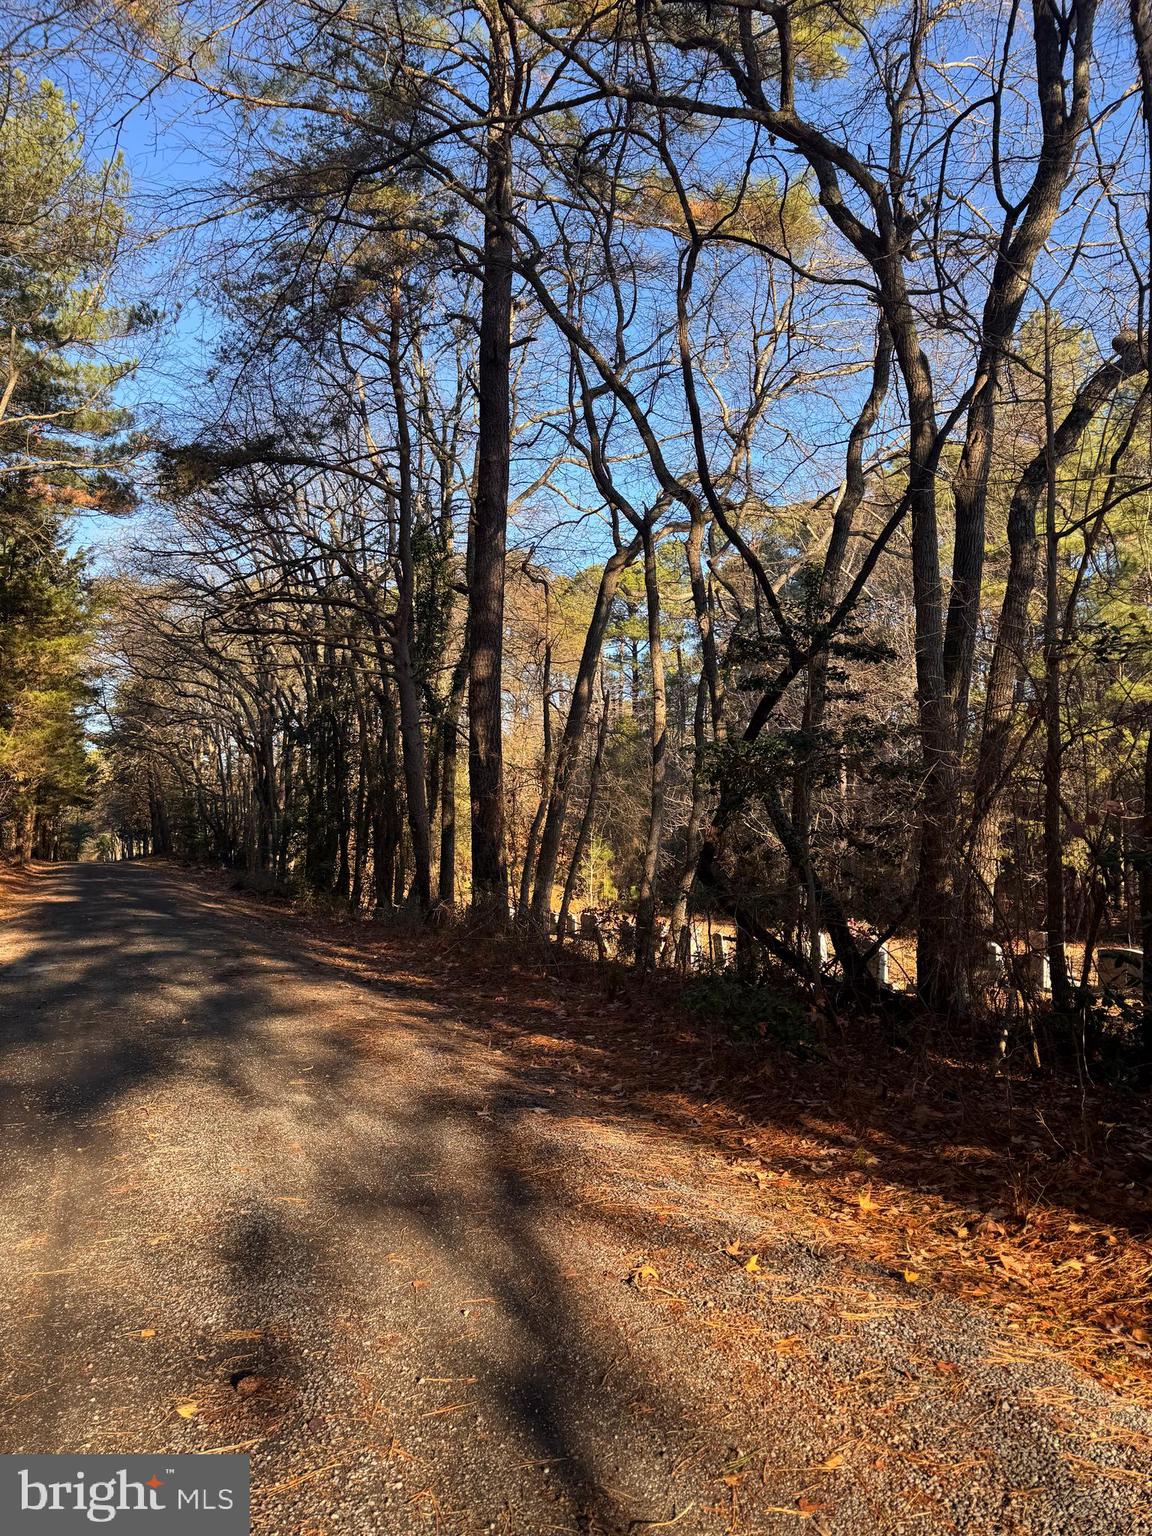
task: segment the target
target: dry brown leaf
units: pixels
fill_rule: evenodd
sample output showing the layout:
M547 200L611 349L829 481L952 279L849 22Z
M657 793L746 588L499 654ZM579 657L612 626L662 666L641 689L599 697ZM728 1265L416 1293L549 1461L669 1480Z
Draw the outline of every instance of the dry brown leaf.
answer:
M1027 1275L1029 1267L1027 1262L1019 1255L1002 1248L998 1251L997 1258L1002 1268L1008 1273L1024 1279Z

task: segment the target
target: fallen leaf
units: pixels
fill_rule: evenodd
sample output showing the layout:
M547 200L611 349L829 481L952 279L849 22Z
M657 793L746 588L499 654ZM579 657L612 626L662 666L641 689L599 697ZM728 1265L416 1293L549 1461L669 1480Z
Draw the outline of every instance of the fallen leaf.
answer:
M738 1256L742 1251L742 1245L739 1239L734 1239L731 1243L727 1244L724 1249L725 1254L732 1257Z
M878 1207L873 1199L869 1191L861 1191L858 1196L858 1202L861 1212L866 1213L874 1212Z
M141 1339L148 1339L156 1337L156 1329L142 1329L137 1332L135 1336Z
M998 1261L1003 1269L1008 1273L1023 1278L1027 1276L1028 1270L1028 1264L1020 1257L1007 1250L1000 1249L997 1256Z
M629 1282L638 1287L659 1279L659 1273L653 1266L647 1263L643 1263L635 1268L629 1276Z
M908 1268L903 1271L903 1278L907 1284L915 1284L920 1278L920 1273L914 1269Z
M820 1469L827 1471L836 1470L844 1464L845 1458L842 1453L835 1453L830 1456L820 1465Z
M195 1417L199 1411L199 1404L193 1400L176 1405L176 1411L179 1416L188 1419Z
M747 1272L756 1272L759 1268L759 1255L753 1254L740 1266Z

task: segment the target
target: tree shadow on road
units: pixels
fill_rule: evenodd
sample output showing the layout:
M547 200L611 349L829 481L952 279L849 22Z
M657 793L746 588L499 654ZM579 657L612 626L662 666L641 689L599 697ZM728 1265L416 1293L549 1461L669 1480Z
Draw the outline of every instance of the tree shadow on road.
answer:
M681 1440L699 1461L692 1404L666 1399L657 1380L639 1378L596 1316L584 1315L578 1276L565 1273L561 1248L574 1219L563 1181L538 1177L538 1138L523 1129L544 1089L512 1062L478 1076L473 1038L425 987L393 978L383 987L285 947L285 934L247 923L158 872L97 866L52 872L39 882L45 893L21 918L22 953L0 976L0 1089L6 1194L49 1231L36 1268L65 1270L85 1229L74 1208L107 1213L109 1180L129 1178L149 1136L183 1138L182 1105L202 1142L191 1160L204 1161L225 1145L267 1152L273 1176L300 1194L278 1195L254 1176L210 1193L209 1222L197 1244L144 1257L166 1285L176 1264L212 1319L162 1360L168 1395L193 1394L199 1421L165 1420L162 1448L193 1449L198 1427L259 1440L259 1457L345 1457L350 1416L360 1439L388 1428L373 1475L360 1474L362 1499L416 1498L405 1456L422 1472L455 1461L452 1478L511 1533L550 1527L605 1534L676 1515L664 1448ZM50 1450L63 1425L76 1432L76 1400L69 1397L24 1421L21 1448ZM347 1317L399 1338L400 1373L394 1377L347 1335ZM420 1375L471 1379L463 1407L423 1403L416 1372L423 1354L433 1361ZM38 1209L51 1168L65 1157L76 1199L46 1215ZM109 1287L88 1293L89 1320L112 1338L125 1332ZM332 1400L334 1377L360 1380L370 1408ZM178 1211L190 1169L183 1150L165 1195ZM40 1353L49 1347L54 1325L47 1319L24 1342ZM647 1418L634 1432L620 1414L642 1399ZM137 1215L144 1195L124 1196ZM243 1401L242 1381L260 1383Z
M139 1156L146 1136L172 1129L146 1120L151 1106L201 1129L189 1157L199 1167L227 1145L257 1171L210 1192L211 1220L196 1245L189 1287L204 1286L204 1320L163 1363L166 1380L199 1397L207 1417L163 1426L166 1447L193 1449L206 1426L230 1444L254 1437L261 1478L294 1499L299 1466L354 1467L351 1497L375 1507L438 1520L438 1478L514 1536L546 1529L623 1533L673 1519L723 1471L723 1435L708 1420L715 1364L679 1321L638 1345L628 1264L674 1237L641 1191L605 1210L581 1186L578 1146L600 1135L600 1174L612 1164L612 1136L630 1150L708 1155L721 1170L718 1197L770 1228L775 1207L762 1180L790 1178L842 1210L875 1185L939 1207L918 1225L923 1242L953 1217L947 1202L968 1199L996 1216L990 1242L1005 1243L1022 1160L998 1155L976 1065L938 1059L901 1082L858 1050L804 1065L691 1028L632 978L515 954L510 946L469 953L453 940L369 937L361 925L308 926L158 870L96 866L51 872L19 924L20 956L0 976L0 1107L7 1192L33 1211L53 1159L68 1158L74 1198L52 1213L50 1247L37 1266L66 1268L74 1211L100 1199L112 1166ZM1099 1214L1092 1186L1041 1146L1049 1191L1068 1213ZM842 1269L867 1285L884 1278L877 1245L840 1249ZM616 1270L587 1289L571 1260L599 1243ZM1042 1144L1044 1131L1016 1105L1015 1130ZM264 1384L245 1400L230 1377L244 1371ZM44 1450L68 1414L38 1420ZM115 1327L116 1299L104 1294L91 1305ZM722 1517L698 1508L691 1529L702 1534ZM1140 1213L1120 1205L1114 1221L1140 1231ZM50 1349L51 1324L29 1343ZM809 1408L792 1386L794 1418Z

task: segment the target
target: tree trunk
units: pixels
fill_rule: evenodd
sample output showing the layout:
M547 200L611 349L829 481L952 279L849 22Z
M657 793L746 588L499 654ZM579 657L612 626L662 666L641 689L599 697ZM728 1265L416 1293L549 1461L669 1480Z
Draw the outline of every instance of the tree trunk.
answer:
M892 347L886 326L881 322L878 328L870 391L849 436L843 485L836 508L819 581L809 613L809 627L812 631L826 620L838 596L855 517L865 495L864 449L873 430L890 384ZM828 691L828 653L823 649L808 663L802 729L811 744L808 755L797 764L793 785L792 822L809 872L812 867L811 835L812 821L812 757L817 736L825 720ZM804 894L813 908L811 884L807 878L798 888L798 898ZM814 934L814 966L818 964L818 934ZM810 914L814 923L817 919L814 910Z
M387 681L381 677L378 693L380 716L378 747L374 768L373 849L374 900L377 907L387 909L393 905L397 878L401 825L396 799L395 708Z
M531 909L532 922L543 931L547 930L563 832L573 778L578 764L580 747L592 704L594 685L615 595L623 572L639 552L641 542L637 538L627 548L617 549L605 564L580 660L568 714L556 753L548 804L536 862Z
M636 957L640 965L651 963L656 918L657 878L663 837L667 738L667 706L658 573L656 563L656 542L651 528L646 525L643 535L644 572L651 693L649 752L649 813L637 915Z
M1059 537L1057 522L1055 431L1052 407L1052 363L1047 326L1044 380L1047 476L1045 528L1044 715L1045 730L1043 839L1046 895L1046 932L1052 999L1056 1010L1065 1011L1070 1007L1071 997L1065 946L1065 891L1064 887L1062 785L1063 747L1061 725L1062 683L1062 645L1058 579Z
M707 746L706 722L709 680L703 670L698 681L694 714L694 745L692 799L685 831L686 841L684 859L677 874L675 892L664 953L666 961L672 960L678 952L681 936L688 922L689 906L701 842L707 821L708 801L703 771L704 754Z
M409 829L413 848L415 896L421 914L427 914L431 907L431 834L427 795L426 767L418 687L412 660L411 641L415 586L413 542L414 497L412 473L412 448L401 359L401 292L398 278L392 290L388 356L388 364L396 415L398 462L398 599L393 628L393 649L400 714L402 756Z
M524 922L529 912L532 882L539 836L546 812L551 778L553 753L554 749L551 716L551 686L552 645L549 641L545 646L542 685L542 754L540 791L535 812L527 835L519 885L517 919Z
M37 820L37 810L34 802L25 809L21 825L20 852L20 861L22 866L26 867L32 863Z
M1056 473L1078 446L1091 423L1122 382L1144 370L1144 351L1132 335L1118 335L1112 343L1118 357L1097 368L1079 390L1052 438L1031 460L1015 487L1008 515L1009 568L987 681L982 726L974 779L973 806L969 835L970 851L962 905L965 939L970 961L976 945L992 931L995 884L999 870L1005 781L1008 776L1008 750L1013 728L1016 683L1023 674L1029 647L1029 611L1035 583L1038 555L1036 519L1040 498L1048 483L1050 454Z
M603 757L609 729L610 717L607 697L603 703L594 756L590 771L588 796L574 846L560 906L557 925L557 942L563 944L566 922L575 888L580 862L590 839L602 771Z
M1143 780L1143 799L1138 871L1139 879L1140 930L1143 954L1142 975L1143 1015L1141 1029L1141 1075L1145 1085L1152 1079L1152 724L1150 724L1146 741Z
M456 861L457 839L456 816L457 797L456 790L459 731L459 719L467 673L467 653L466 649L456 666L442 724L440 832L438 888L438 901L443 907L453 908L456 900Z
M986 505L1001 367L1029 289L1032 268L1059 210L1061 195L1087 119L1095 0L1075 0L1065 18L1046 0L1033 6L1033 28L1042 144L1033 181L1021 204L1006 215L982 319L982 343L956 485L952 580L945 623L934 500L918 485L913 503L913 574L916 591L917 674L924 767L920 858L917 987L925 1003L941 1013L967 1010L967 965L962 928L956 921L961 770L983 569ZM923 355L913 356L912 335L900 305L888 315L907 388L912 429L912 485L917 486L920 426L932 393ZM1064 78L1064 47L1072 36L1071 96Z
M704 522L702 513L696 512L693 517L685 542L685 554L700 645L701 670L693 717L693 777L692 800L686 831L685 857L676 877L676 892L671 911L665 953L670 960L678 953L681 935L688 920L690 899L709 815L704 769L706 748L719 736L724 700L712 618L711 598L703 568L702 557Z
M511 106L510 49L503 17L490 17L489 110L495 119L487 129L483 262L478 367L478 427L473 560L469 593L469 765L471 809L472 901L474 912L491 926L506 924L508 884L505 848L502 736L502 656L510 445L510 377L513 274L512 205L512 136L507 117Z

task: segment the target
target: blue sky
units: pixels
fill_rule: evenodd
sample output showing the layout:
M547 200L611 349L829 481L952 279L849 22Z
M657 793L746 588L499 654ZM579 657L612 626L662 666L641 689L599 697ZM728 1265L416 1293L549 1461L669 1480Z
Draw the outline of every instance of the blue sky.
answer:
M162 320L154 330L135 339L130 350L139 366L121 390L120 400L132 409L142 430L152 430L192 408L219 336L219 318L209 295L185 269L189 237L164 233L173 227L182 198L213 183L216 126L200 92L174 81L149 95L146 77L109 54L93 61L77 55L59 57L42 73L66 90L77 106L89 162L95 165L119 154L129 175L131 227L114 292L117 303L149 302L161 312ZM94 550L98 565L131 535L139 520L80 515L74 522L73 543Z
M128 297L146 296L165 310L165 321L141 349L141 367L125 394L146 428L162 421L170 427L194 413L221 330L209 282L188 265L198 242L186 229L185 204L201 207L200 194L213 192L226 177L232 113L196 87L172 81L151 92L156 80L111 52L90 66L74 60L66 77L62 67L51 72L76 98L88 127L88 149L95 158L117 150L124 156L133 186L132 204L140 243L126 265L121 283ZM849 375L839 389L840 402L813 391L782 410L777 431L769 436L765 472L775 474L779 495L800 496L826 482L862 380ZM1125 317L1125 297L1100 280L1099 269L1115 255L1106 243L1081 252L1082 273L1067 289L1066 300L1105 340ZM974 60L988 43L980 28L987 27L992 8L978 7L940 29L936 40L947 64L940 79L956 79L964 90L980 79ZM1104 75L1097 95L1102 100L1126 84L1129 66L1120 43L1122 26L1107 34L1105 18L1098 33ZM843 85L821 86L821 111L842 112L854 123L859 142L873 135L866 108L851 97L850 78ZM81 519L77 526L77 540L108 548L124 540L125 528L99 519ZM702 151L701 170L724 161L723 134ZM1120 143L1120 119L1105 124L1100 137L1105 152ZM862 307L856 342L864 353L871 320ZM970 148L977 152L981 127L979 116L972 120ZM973 191L996 215L988 185ZM1068 214L1069 229L1086 217L1082 206ZM829 447L806 465L803 449ZM155 241L156 232L175 224L177 232ZM593 557L596 535L578 554ZM1041 261L1037 275L1052 277Z

